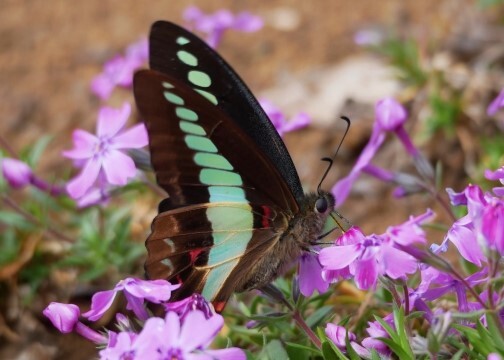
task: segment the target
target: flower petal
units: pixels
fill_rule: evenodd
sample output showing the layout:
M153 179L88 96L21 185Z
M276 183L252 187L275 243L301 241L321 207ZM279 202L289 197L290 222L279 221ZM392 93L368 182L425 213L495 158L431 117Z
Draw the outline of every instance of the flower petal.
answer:
M180 345L187 351L191 351L199 347L207 347L209 344L217 334L222 327L224 323L223 317L217 314L208 319L207 320L201 311L196 310L187 314L187 315L183 324L180 336Z
M375 109L376 123L378 123L381 128L387 131L391 131L395 129L406 121L407 117L407 113L403 106L394 99L389 97L378 101L376 104Z
M80 313L78 306L71 304L64 304L55 302L51 302L43 311L43 313L61 333L68 333L72 332L76 324L77 324Z
M132 278L124 279L125 287L125 291L136 297L141 299L145 299L150 302L158 303L169 300L171 295L172 291L180 287L180 285L178 284L173 285L166 280L158 279L160 280L144 280Z
M478 245L476 236L472 230L464 226L461 226L455 223L448 232L447 236L450 241L454 244L462 256L467 260L478 266L481 266L481 261L485 261L485 257L479 245Z
M368 259L364 260L356 261L354 267L354 280L358 288L362 290L367 290L376 285L378 274L378 267L376 261L373 256Z
M136 172L136 168L134 163L132 159L128 156L117 150L110 150L108 154L104 157L103 162L103 168L107 181L112 184L117 185L123 185L127 184L128 179L134 176Z
M332 270L336 270L341 269L351 264L361 253L357 245L343 245L341 246L333 246L322 249L319 254L319 259L320 263L325 269Z
M83 196L91 187L96 180L100 171L101 167L101 162L99 159L95 159L91 158L91 159L87 161L80 173L80 174L67 183L66 188L67 191L72 198L77 199Z
M1 160L2 173L5 179L10 186L14 188L21 188L27 185L32 181L33 177L33 173L30 167L25 163L19 160L11 158L5 158Z
M113 138L111 146L112 148L117 149L140 148L146 146L148 143L148 136L147 131L144 124L139 124L119 134Z
M110 307L114 301L117 293L115 290L106 290L108 291L103 291L95 293L92 298L91 309L87 312L82 315L92 321L98 320Z
M105 136L109 138L113 138L125 125L131 112L131 107L129 103L125 102L122 107L118 109L109 107L102 107L99 112L97 123L97 134L99 138Z
M316 289L321 294L327 291L329 285L322 277L322 267L319 262L316 255L310 254L305 254L301 256L299 264L299 287L300 291L303 295L307 297L312 295Z
M404 277L408 274L414 273L418 268L418 264L415 258L408 254L404 252L389 245L382 245L381 252L381 259L380 264L382 268L382 272L385 273L393 279Z
M245 352L241 349L234 347L229 348L214 350L208 350L204 351L204 353L210 355L211 359L226 360L243 360L247 359Z

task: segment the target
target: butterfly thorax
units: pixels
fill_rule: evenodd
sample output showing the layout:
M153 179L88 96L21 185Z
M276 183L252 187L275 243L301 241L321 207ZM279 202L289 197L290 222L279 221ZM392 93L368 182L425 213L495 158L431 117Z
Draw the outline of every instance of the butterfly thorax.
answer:
M299 204L301 210L277 229L280 235L279 239L257 260L250 272L244 276L236 290L239 292L262 287L268 284L291 267L304 251L308 251L322 231L327 218L334 207L334 198L331 193L321 192L320 194L314 193L306 194ZM321 201L327 204L325 211L318 212L316 204Z

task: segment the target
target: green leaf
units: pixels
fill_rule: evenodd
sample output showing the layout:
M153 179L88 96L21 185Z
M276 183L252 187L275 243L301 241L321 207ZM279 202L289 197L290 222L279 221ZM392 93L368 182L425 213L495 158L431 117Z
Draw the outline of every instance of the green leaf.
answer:
M391 338L394 343L400 344L401 342L401 340L399 336L396 332L386 321L381 318L377 316L374 316L376 321L378 321Z
M322 343L322 353L325 360L349 360L331 341L327 340Z
M14 212L8 211L0 211L0 223L4 223L6 225L10 226L24 230L30 230L34 228L34 225L28 221L27 221L25 217L20 214Z
M469 328L469 327L457 324L452 324L453 328L463 333L467 338L469 342L472 346L476 352L484 355L488 355L491 351L487 344L482 341L480 333L475 329Z
M490 316L493 314L487 314L486 318L487 322L488 330L491 337L495 346L499 351L502 354L504 354L504 340L500 331L498 327L499 325L497 324L494 316Z
M306 319L306 323L311 329L315 326L319 325L319 323L331 313L333 312L334 308L333 306L324 306L320 308L319 308Z
M319 354L320 354L320 351L318 349L304 345L296 343L290 342L285 342L285 343L288 347L306 351L313 352Z
M347 331L345 339L346 348L348 355L349 356L351 360L360 360L360 356L357 353L353 348L350 342L349 336L348 335L348 331Z
M267 359L274 360L289 360L288 354L282 345L282 343L278 340L273 340L268 343L264 349L264 353L265 353Z
M381 358L379 354L375 349L371 349L371 360L381 360Z
M53 135L43 135L36 141L34 145L30 147L25 156L27 164L28 164L32 167L36 165L46 148L52 139Z
M411 357L408 353L408 352L403 349L400 344L395 342L391 339L387 338L379 337L376 339L381 341L387 345L399 358L399 359L404 360L409 359L414 360L414 357Z
M462 355L464 354L464 350L462 349L458 350L452 357L451 360L458 360L462 359Z

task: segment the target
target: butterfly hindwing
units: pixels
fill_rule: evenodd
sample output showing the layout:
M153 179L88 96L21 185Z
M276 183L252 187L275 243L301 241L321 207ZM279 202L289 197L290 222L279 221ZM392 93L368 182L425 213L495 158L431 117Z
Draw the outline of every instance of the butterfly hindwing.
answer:
M220 109L253 141L255 148L250 150L254 151L259 148L276 168L288 186L295 199L299 201L304 195L295 167L283 142L265 113L246 85L226 61L203 41L188 31L172 23L164 21L158 21L152 25L150 36L150 68L175 77L209 99L212 104Z

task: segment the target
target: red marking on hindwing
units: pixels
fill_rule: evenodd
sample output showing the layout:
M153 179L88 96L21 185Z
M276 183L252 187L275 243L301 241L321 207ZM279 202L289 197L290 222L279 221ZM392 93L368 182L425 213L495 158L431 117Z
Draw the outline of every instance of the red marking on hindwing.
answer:
M194 263L197 258L198 257L200 253L204 251L203 249L197 249L189 252L190 257L191 261L191 263Z
M262 205L263 214L262 217L262 221L261 221L263 228L269 228L270 226L270 221L269 219L271 214L271 210L268 206L264 205Z
M227 303L226 301L221 301L219 302L212 302L213 305L215 310L217 313L221 313L224 309Z

